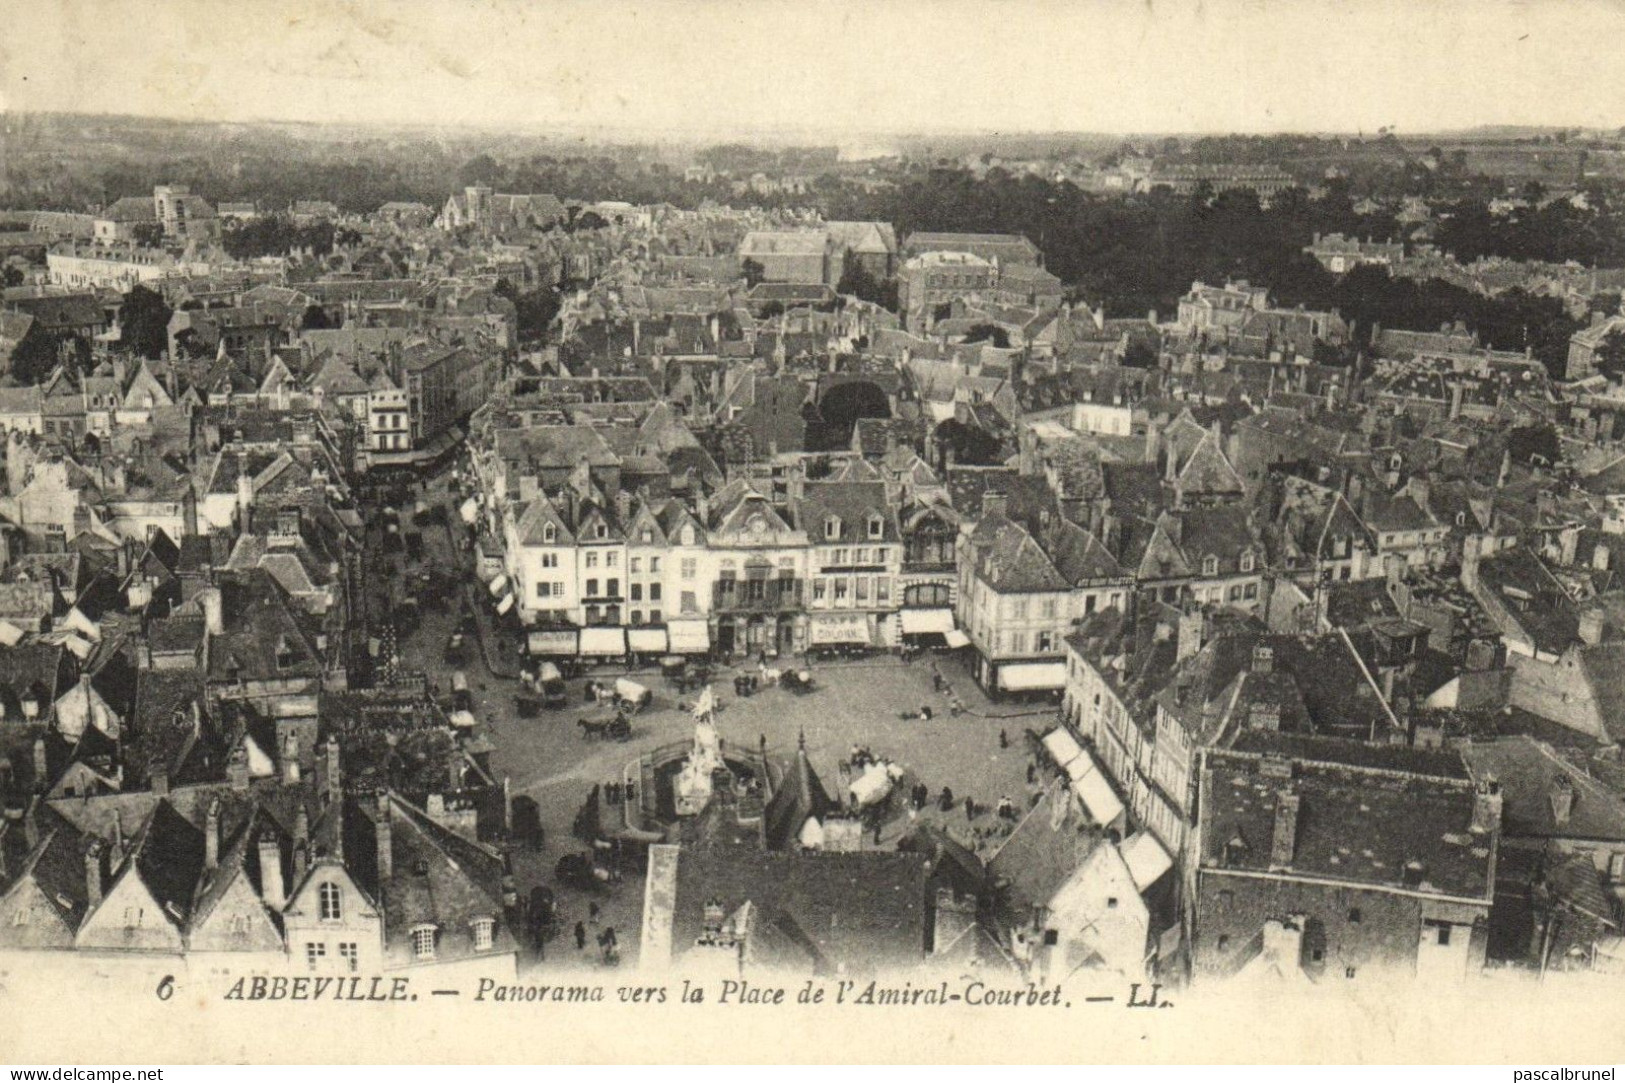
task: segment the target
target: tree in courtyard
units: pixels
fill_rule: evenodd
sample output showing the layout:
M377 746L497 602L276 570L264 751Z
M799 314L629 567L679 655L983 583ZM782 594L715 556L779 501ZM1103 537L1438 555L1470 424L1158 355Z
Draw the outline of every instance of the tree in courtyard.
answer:
M1603 337L1594 354L1594 366L1596 371L1606 376L1610 382L1618 382L1625 378L1625 331L1615 329Z
M159 293L141 284L136 284L124 296L120 311L120 323L123 343L141 357L155 359L162 355L168 345L168 326L172 310Z

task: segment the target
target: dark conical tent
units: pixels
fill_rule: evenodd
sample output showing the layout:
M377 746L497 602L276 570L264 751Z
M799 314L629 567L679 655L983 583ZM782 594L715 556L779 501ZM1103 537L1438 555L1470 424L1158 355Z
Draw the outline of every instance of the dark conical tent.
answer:
M795 756L791 762L778 789L774 792L765 811L764 823L765 845L769 850L784 850L794 846L808 818L821 820L840 806L828 794L809 761L803 735Z

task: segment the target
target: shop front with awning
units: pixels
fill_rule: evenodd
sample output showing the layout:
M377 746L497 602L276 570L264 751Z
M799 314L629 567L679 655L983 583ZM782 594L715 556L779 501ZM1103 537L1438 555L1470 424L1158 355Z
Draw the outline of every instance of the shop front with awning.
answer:
M529 632L527 638L527 653L533 657L574 657L578 654L577 632L575 628L534 630Z
M957 649L969 646L971 641L966 633L956 628L951 630L944 634L945 645L951 649Z
M1090 752L1083 750L1065 768L1074 791L1090 816L1096 823L1104 827L1116 826L1124 811L1124 806Z
M946 608L905 608L899 612L901 633L906 644L926 647L947 646L947 635L955 630L953 610Z
M619 658L625 655L627 651L625 629L618 627L587 627L580 630L579 641L579 654L583 657Z
M1044 735L1041 742L1043 747L1058 768L1065 768L1083 754L1082 746L1065 727L1058 727Z
M668 623L667 629L670 651L677 654L705 654L711 649L710 632L708 622L702 619L673 620Z
M808 641L811 646L837 647L846 646L871 646L875 642L869 615L861 613L815 613L810 615L808 627Z
M997 687L1000 691L1028 693L1058 691L1065 687L1066 675L1065 662L1028 662L1003 664L997 667Z
M666 628L655 628L635 627L627 630L628 647L634 654L665 654L668 650L668 636Z

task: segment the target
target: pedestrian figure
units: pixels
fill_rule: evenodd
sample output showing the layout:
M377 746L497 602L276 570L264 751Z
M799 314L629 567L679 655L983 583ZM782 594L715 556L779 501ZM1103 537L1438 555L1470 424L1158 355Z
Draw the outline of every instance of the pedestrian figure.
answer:
M966 796L964 800L964 806L967 822L973 821L975 814L975 804L973 800L970 796Z
M629 804L635 802L636 798L635 793L635 788L636 784L632 781L628 781L625 786L624 800Z
M1009 748L1009 741L1008 736L1005 730L1001 728L999 732L999 746L1001 750Z
M939 806L941 811L946 813L950 811L954 804L954 796L951 788L944 786L939 795Z
M1035 763L1028 763L1026 771L1026 777L1028 785L1032 785L1036 783L1037 779L1037 768Z
M578 951L584 951L587 935L585 925L579 921L574 925L574 937L578 947Z
M589 902L589 921L594 925L598 925L599 913L599 905L595 902Z
M880 845L882 833L882 823L879 816L875 816L872 821L873 837L875 845Z

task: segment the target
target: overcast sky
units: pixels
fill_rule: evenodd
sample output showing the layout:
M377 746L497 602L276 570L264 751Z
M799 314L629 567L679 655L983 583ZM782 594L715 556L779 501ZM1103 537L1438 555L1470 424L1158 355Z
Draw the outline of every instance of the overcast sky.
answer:
M0 44L0 90L9 108L175 116L200 119L431 123L635 133L719 134L770 130L845 133L965 130L1118 132L1435 130L1498 123L1617 126L1625 121L1625 0L1071 0L831 0L645 0L50 0L10 4Z

